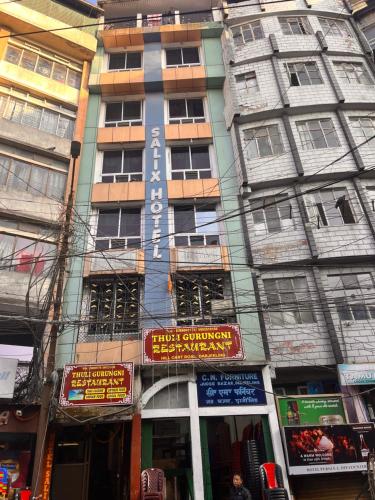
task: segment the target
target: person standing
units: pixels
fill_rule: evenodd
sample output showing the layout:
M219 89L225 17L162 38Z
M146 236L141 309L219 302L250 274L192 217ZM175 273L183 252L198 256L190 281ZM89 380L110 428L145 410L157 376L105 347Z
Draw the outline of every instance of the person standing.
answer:
M246 489L243 485L243 480L241 474L237 473L233 475L233 481L232 479L233 485L230 491L230 496L229 500L251 500L251 495L247 488Z

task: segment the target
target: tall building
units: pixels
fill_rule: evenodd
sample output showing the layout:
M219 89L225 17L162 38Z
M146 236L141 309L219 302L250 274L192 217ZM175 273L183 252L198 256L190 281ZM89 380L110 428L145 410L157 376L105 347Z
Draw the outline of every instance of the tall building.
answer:
M90 62L96 51L95 26L100 9L80 0L58 1L47 0L41 1L23 0L19 2L1 2L0 9L0 317L0 370L2 383L0 393L0 453L2 489L4 480L4 467L8 470L10 483L9 498L13 498L14 489L30 485L39 409L43 354L48 346L46 324L55 282L56 246L59 237L63 215L65 190L70 173L70 144L72 139L82 140L87 104Z
M168 1L103 1L104 24L98 31L99 44L89 79L90 92L77 191L71 264L65 292L62 333L59 337L57 369L65 367L61 406L56 418L56 441L51 491L53 498L86 498L139 499L141 470L151 467L163 469L167 480L167 498L227 499L232 473L242 468L248 479L255 472L259 483L256 460L284 462L269 369L258 318L253 278L247 259L240 218L229 218L242 208L230 131L225 123L223 86L225 79L221 40L223 36L222 8L213 1L178 1L172 12ZM115 408L114 378L129 371L133 384L133 398L122 388L120 403L127 400L128 406Z
M280 416L285 429L291 489L296 498L313 498L307 492L320 498L346 498L359 494L364 482L362 475L354 470L365 469L363 435L338 427L329 428L323 444L318 434L311 432L309 444L301 424L343 424L347 422L369 422L374 419L373 379L375 336L374 289L374 221L374 146L375 126L374 115L375 75L369 47L352 16L349 2L296 0L292 2L263 2L227 1L223 48L227 77L224 96L226 123L235 144L241 195L244 201L246 244L249 260L256 274L260 308L263 312L263 326L274 374L273 389L278 396L296 396L280 400ZM340 393L334 416L328 416L327 400L320 395ZM342 439L351 444L353 455L338 452ZM322 411L313 416L310 410L317 400L324 404ZM312 446L326 454L309 462ZM329 472L329 480L321 481L316 473ZM341 461L363 462L350 467L339 465ZM299 445L307 451L304 456L298 450Z

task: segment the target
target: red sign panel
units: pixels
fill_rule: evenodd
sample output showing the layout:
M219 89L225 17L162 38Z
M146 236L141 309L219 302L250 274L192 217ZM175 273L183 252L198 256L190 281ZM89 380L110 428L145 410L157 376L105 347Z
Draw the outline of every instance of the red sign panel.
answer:
M133 363L108 363L106 364L97 364L65 365L60 397L60 405L64 407L118 405L132 405L133 393L132 387L133 383Z
M207 361L213 360L218 361L223 361L236 359L242 360L244 356L239 325L229 324L227 325L215 325L184 327L178 327L151 329L147 329L143 330L143 364L175 362L184 362L204 360Z

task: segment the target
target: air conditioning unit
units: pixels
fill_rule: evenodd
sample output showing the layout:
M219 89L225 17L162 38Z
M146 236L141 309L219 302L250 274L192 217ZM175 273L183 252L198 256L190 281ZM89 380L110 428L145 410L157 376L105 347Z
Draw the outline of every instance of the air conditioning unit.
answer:
M233 315L235 314L233 300L231 299L223 299L221 300L211 300L211 314L216 316L226 316Z

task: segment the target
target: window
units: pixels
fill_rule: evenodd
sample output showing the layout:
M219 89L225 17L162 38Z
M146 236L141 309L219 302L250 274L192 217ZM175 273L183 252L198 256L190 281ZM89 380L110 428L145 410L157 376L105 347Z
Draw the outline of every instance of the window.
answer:
M30 101L18 99L11 96L0 95L0 117L27 126L38 129L65 139L72 139L74 131L75 120L72 112L60 106L29 96ZM61 109L60 113L41 106L46 104L56 109Z
M244 24L240 26L236 26L231 28L233 38L235 46L239 46L252 41L264 38L264 35L260 19Z
M81 83L81 68L70 61L63 61L60 57L53 54L32 46L23 47L17 44L17 46L9 44L5 56L5 60L13 64L18 65L26 69L37 73L43 76L75 88L79 90Z
M217 217L215 205L206 205L202 206L188 205L174 206L174 232L178 233L175 237L175 246L195 246L216 245L220 245L219 229L219 225L216 221Z
M124 53L113 53L109 54L109 70L125 70L138 69L142 68L142 52L126 52Z
M250 205L256 232L261 232L276 233L288 229L294 229L294 225L292 217L292 211L289 199L283 201L283 197L278 196L276 197L269 197L262 199L258 199L250 201ZM284 198L288 196L285 194ZM264 206L268 204L271 206Z
M101 180L105 183L138 181L142 181L143 175L142 176L143 168L143 150L120 150L118 151L105 151L103 157L102 176Z
M339 62L334 62L334 66L340 80L348 84L352 84L373 85L373 81L364 65L361 63L351 62L353 63Z
M251 71L246 73L238 75L235 76L237 85L237 89L241 91L253 92L257 92L259 89L258 85L255 71Z
M323 80L321 76L316 62L307 62L305 63L291 63L285 64L288 74L291 87L292 86L319 85L318 84L323 84Z
M174 282L177 316L177 325L190 325L219 324L235 322L235 317L233 313L233 303L231 286L229 278L223 274L208 274L200 273L200 275L179 275Z
M103 335L110 340L114 336L129 332L138 334L139 324L140 279L123 276L113 279L110 278L91 281L89 284L89 320L88 335Z
M307 17L280 17L279 20L283 34L286 35L307 35L313 33L309 22Z
M166 67L183 66L187 66L198 65L200 64L199 47L183 47L185 48L166 49Z
M375 120L371 118L367 117L350 117L350 122L353 133L354 138L356 139L357 144L365 141L374 137L375 135ZM370 141L367 145L374 145L374 142Z
M292 278L287 278L267 279L263 280L268 306L267 308L270 322L276 326L283 326L307 323L315 323L315 319L312 307L311 300L306 278L304 277L296 277Z
M347 224L352 224L356 222L346 189L344 188L337 188L333 189L325 189L305 197L309 216L309 220L315 224L318 229L321 226L335 226Z
M282 154L284 150L278 125L271 125L252 129L244 130L244 135L245 139L248 143L246 147L248 151L248 155L250 159Z
M323 31L324 36L350 37L351 37L351 33L345 21L341 20L326 18L318 18Z
M119 102L107 103L106 109L105 124L106 127L126 126L142 125L142 101L125 101Z
M99 209L98 222L96 241L96 249L100 250L132 248L140 248L141 244L141 208L136 208L122 209Z
M361 273L359 274L350 274L332 275L328 276L328 280L330 292L334 298L335 304L340 320L345 321L355 321L375 319L375 307L372 299L374 292L374 283L370 273Z
M299 133L301 142L302 149L306 150L321 149L325 148L338 147L341 145L331 118L325 118L323 119L311 120L303 122L296 122L297 129Z
M367 186L367 193L370 203L372 211L375 212L375 187L373 186Z
M53 259L56 253L56 246L48 242L35 240L19 236L15 236L10 234L0 233L0 267L9 271L32 274L37 276L47 272L55 263ZM1 220L0 225L3 225Z
M203 99L201 98L193 98L191 99L174 99L168 101L169 107L169 123L177 123L181 124L186 123L200 123L205 122L205 117Z
M186 146L182 147L171 147L171 169L172 173L171 175L172 179L196 179L211 178L211 172L209 152L209 146Z
M64 199L66 180L66 173L56 171L51 169L45 168L0 154L0 187L7 190L26 191L36 196L48 196L59 199Z

